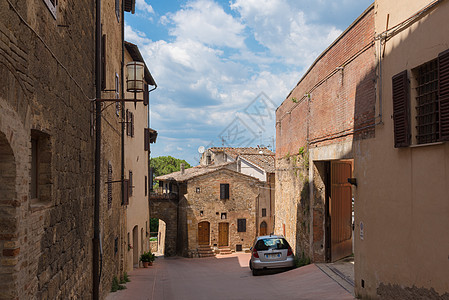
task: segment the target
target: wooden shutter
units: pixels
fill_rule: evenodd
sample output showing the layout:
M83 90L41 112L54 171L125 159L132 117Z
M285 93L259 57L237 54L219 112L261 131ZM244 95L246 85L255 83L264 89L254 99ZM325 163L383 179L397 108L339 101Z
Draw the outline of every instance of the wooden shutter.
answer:
M131 119L131 137L134 137L134 114L132 113L130 113Z
M150 148L150 132L149 128L144 128L144 151L148 151Z
M111 162L108 162L108 167L107 184L107 194L108 208L109 210L112 206L112 167Z
M133 195L133 172L131 171L129 171L129 192L128 190L129 196L131 196Z
M220 184L220 199L229 199L229 184Z
M143 98L143 103L146 107L149 103L149 95L148 84L145 83L144 85Z
M407 74L407 70L406 70L392 77L392 83L393 112L394 132L394 140L396 148L402 147L406 147L410 145L411 136L410 129L410 109L409 88L409 84Z
M129 116L129 110L126 110L126 115L125 113L126 121L126 132L127 136L130 136L130 125L129 121L130 123Z
M439 99L439 124L440 140L445 141L449 141L449 49L444 52L439 54L438 59L438 67L439 87L438 91Z
M238 219L237 222L238 223L237 226L238 227L237 230L239 232L246 232L246 219Z
M106 35L104 34L102 35L101 46L101 90L105 90L106 88Z
M123 182L122 186L123 188L123 194L122 205L128 205L129 203L129 180L125 179Z

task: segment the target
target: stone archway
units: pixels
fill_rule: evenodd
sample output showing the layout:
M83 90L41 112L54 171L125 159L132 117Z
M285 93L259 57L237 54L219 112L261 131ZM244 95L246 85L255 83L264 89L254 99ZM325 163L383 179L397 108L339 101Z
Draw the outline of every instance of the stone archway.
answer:
M0 299L13 299L18 297L17 282L14 278L17 278L15 268L18 262L18 257L20 250L17 240L18 234L18 223L17 208L19 205L16 194L16 164L13 151L4 133L0 132L0 262Z
M150 217L153 218L159 219L164 221L166 225L166 229L164 251L164 256L174 256L181 253L177 253L178 243L178 205L177 201L170 200L162 198L152 198L150 202Z

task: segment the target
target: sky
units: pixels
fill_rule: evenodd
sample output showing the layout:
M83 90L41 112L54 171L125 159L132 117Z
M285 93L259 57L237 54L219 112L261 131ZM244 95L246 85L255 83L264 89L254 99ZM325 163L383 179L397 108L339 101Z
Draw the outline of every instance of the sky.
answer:
M284 100L313 62L373 1L363 0L228 0L224 1L202 0L183 1L179 0L136 0L136 14L125 14L125 40L138 46L146 64L157 84L157 89L150 93L150 127L158 131L157 142L151 146L151 157L168 155L185 160L192 165L199 164L199 147L250 147L265 146L275 151L275 110Z

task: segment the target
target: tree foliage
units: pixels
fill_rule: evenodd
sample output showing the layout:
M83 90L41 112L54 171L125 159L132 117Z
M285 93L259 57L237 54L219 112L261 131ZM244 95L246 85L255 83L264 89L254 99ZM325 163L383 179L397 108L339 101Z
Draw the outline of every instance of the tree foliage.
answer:
M180 163L184 163L186 169L191 167L189 163L188 163L184 160L178 159L171 156L160 156L155 158L151 158L150 162L150 166L153 168L153 172L154 176L155 177L172 173L173 172L180 171Z

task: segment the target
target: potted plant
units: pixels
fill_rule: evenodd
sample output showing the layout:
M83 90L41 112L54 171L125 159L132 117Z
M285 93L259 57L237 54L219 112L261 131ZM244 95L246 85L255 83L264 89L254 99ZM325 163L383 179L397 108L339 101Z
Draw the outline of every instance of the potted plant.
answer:
M152 263L155 259L156 258L154 254L149 251L148 252L144 252L140 257L140 260L143 264L144 268L146 268L150 265L152 265Z

